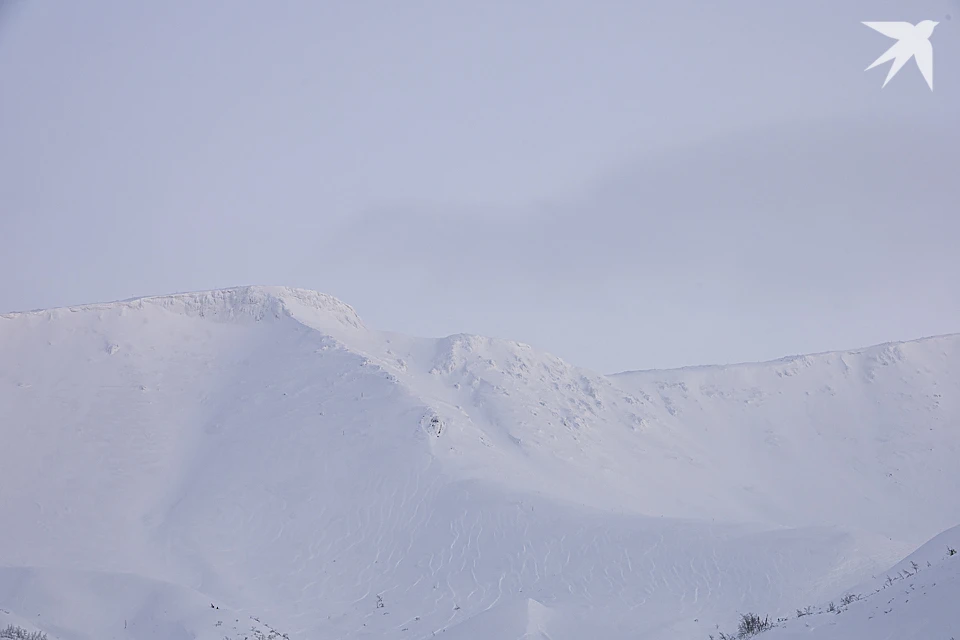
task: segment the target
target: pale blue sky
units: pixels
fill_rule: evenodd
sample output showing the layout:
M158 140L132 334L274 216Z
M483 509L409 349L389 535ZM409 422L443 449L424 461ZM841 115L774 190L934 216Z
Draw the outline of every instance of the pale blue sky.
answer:
M751 360L960 331L960 179L960 5L954 0L814 0L782 4L764 0L609 2L560 1L262 2L227 0L36 2L6 1L0 19L0 312L247 284L282 284L326 291L355 306L368 325L422 335L474 332L518 339L600 371ZM893 42L863 26L861 20L942 20L934 33L935 91L930 92L912 61L882 90L886 69L863 70Z

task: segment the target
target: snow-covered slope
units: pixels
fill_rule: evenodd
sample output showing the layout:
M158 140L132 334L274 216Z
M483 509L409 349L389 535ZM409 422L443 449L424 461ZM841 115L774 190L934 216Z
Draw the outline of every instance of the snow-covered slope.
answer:
M856 587L832 601L809 611L807 607L797 612L798 616L785 622L759 637L763 640L873 640L884 638L913 638L931 640L952 640L960 635L960 569L960 527L955 527L936 537L881 576Z
M725 490L736 489L740 502L784 524L831 523L874 531L918 546L935 534L960 522L960 501L946 499L944 492L957 485L960 439L960 336L952 335L898 344L888 344L855 351L793 357L770 363L622 374L614 378L622 386L647 395L670 411L675 435L683 437L687 454L719 464Z
M248 287L0 316L0 434L7 453L0 491L0 607L64 640L159 637L241 637L253 615L293 638L547 637L562 640L600 629L606 638L698 638L735 622L737 610L784 612L833 596L892 564L937 532L960 522L958 447L960 340L957 336L754 365L601 376L520 344L467 335L428 340L369 330L349 306L319 293L282 288Z
M146 640L168 640L172 638L194 638L202 640L221 640L225 638L278 638L282 633L256 618L221 606L191 589L130 574L39 568L0 568L0 600L22 613L23 617L12 615L8 610L0 608L0 631L10 625L32 632L41 630L56 640L60 638L134 638Z

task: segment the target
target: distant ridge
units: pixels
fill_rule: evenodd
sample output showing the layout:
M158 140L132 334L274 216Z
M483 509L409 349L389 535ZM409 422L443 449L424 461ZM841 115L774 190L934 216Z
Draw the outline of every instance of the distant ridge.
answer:
M956 332L922 337L899 341L890 341L861 347L788 355L769 360L743 361L724 364L713 364L691 365L658 369L640 369L617 372L607 375L614 376L627 376L633 374L650 374L673 373L719 370L725 369L788 364L807 358L835 357L860 355L895 347L939 341L960 339L960 332Z

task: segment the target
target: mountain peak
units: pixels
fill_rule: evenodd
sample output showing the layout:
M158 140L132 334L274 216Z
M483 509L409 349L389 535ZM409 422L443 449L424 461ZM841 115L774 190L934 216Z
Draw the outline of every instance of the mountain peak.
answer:
M352 307L330 295L311 290L278 286L250 285L220 289L131 298L118 301L5 314L0 316L9 319L27 316L43 316L51 319L72 313L116 311L122 313L134 309L158 308L187 316L209 318L216 321L259 321L271 318L292 317L314 328L364 328L363 322Z

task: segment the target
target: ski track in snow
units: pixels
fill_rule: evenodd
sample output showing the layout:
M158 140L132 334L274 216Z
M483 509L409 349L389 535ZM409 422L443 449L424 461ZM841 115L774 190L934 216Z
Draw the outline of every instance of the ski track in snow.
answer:
M427 340L368 330L349 306L320 293L255 287L0 316L0 428L12 451L0 489L5 521L0 531L0 609L66 640L91 638L222 638L267 623L297 639L526 637L531 638L700 638L735 625L738 612L757 611L776 617L831 598L887 568L929 538L960 521L957 423L960 392L960 338L950 336L856 351L789 358L770 363L600 376L513 342L463 335Z

